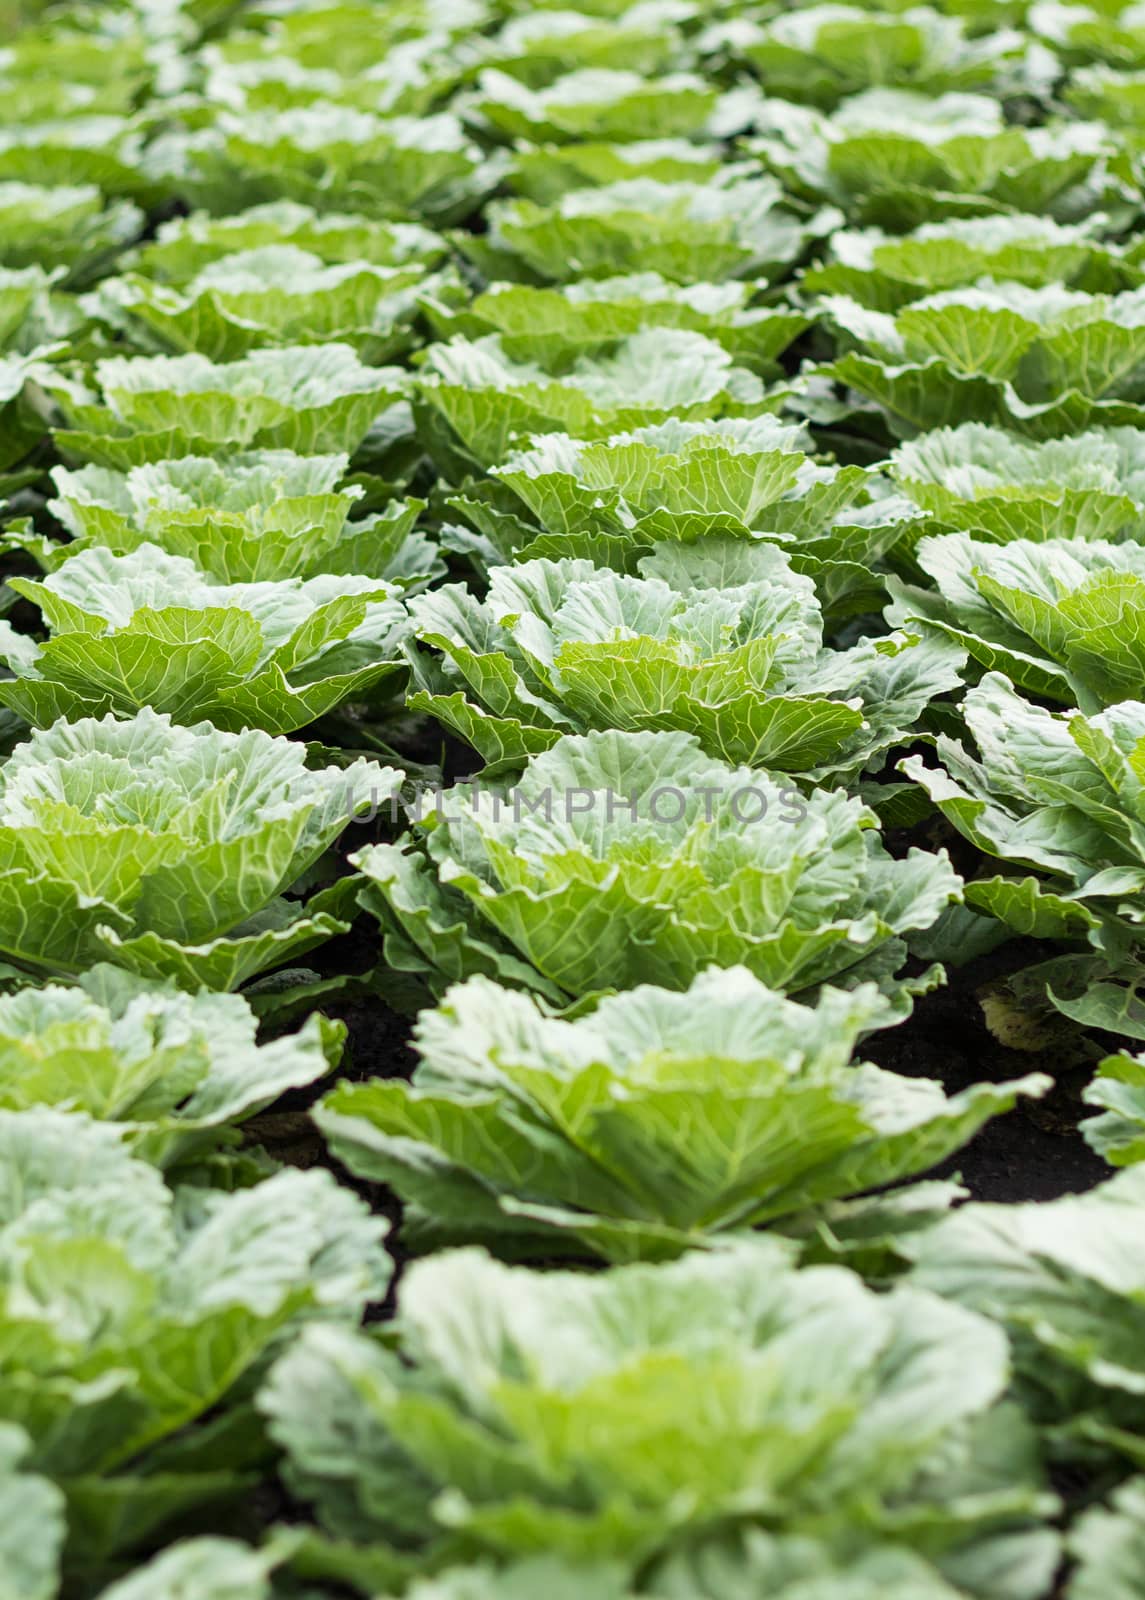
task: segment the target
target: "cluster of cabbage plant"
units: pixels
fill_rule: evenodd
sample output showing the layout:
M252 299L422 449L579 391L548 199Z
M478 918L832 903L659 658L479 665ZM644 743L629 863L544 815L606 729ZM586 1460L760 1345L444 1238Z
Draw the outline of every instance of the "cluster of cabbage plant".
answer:
M1141 1234L1145 1196L1145 11L1139 0L579 0L537 8L499 0L0 0L0 1600L1137 1600L1145 1561Z

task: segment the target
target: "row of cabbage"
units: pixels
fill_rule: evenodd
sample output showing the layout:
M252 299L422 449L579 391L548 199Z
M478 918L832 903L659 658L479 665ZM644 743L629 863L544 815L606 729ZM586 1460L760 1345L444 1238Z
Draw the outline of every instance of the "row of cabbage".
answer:
M1133 1596L1145 1535L1139 1319L1145 1061L1124 1050L1101 1063L1085 1135L1122 1173L1088 1195L1037 1206L961 1206L956 1183L910 1184L1048 1077L947 1091L855 1059L955 962L1019 933L1061 945L1032 979L1073 1022L1140 1041L1145 571L1145 250L1141 245L1145 15L1136 5L735 6L675 0L514 14L482 3L135 3L47 12L0 50L0 492L8 496L0 781L0 1196L0 1549L14 1600L77 1596L409 1594L412 1600L695 1598L1044 1600L1068 1559L1070 1600ZM320 1017L259 1044L255 1014L334 985L300 964L361 916L378 930L377 992L422 1000L414 1078L336 1083L313 1116L343 1168L402 1200L404 1273L393 1321L361 1331L391 1279L384 1224L327 1172L283 1169L239 1132L249 1117L338 1068L344 1030ZM473 750L476 778L444 789L391 751L412 712ZM310 1520L243 1545L242 1507L276 1472ZM882 831L942 813L966 850L890 849ZM352 821L396 823L335 877L330 852ZM1059 1467L1087 1484L1083 1515L1049 1488Z

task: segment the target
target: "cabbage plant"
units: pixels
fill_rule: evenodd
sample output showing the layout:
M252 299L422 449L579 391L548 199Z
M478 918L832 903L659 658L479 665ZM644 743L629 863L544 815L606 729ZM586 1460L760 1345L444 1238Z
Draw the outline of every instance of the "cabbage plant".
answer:
M755 119L760 132L752 147L793 194L842 207L851 222L902 232L926 222L1011 211L1077 223L1104 209L1127 216L1136 199L1132 160L1118 151L1109 129L1099 121L1052 120L1037 128L1007 125L1001 101L981 94L950 92L933 96L903 88L877 87L848 97L828 115L780 100L762 102Z
M0 1424L0 1504L4 1512L3 1530L0 1534L0 1553L5 1563L8 1583L16 1600L48 1600L58 1592L60 1576L60 1556L66 1531L64 1498L58 1487L47 1478L28 1471L25 1462L31 1443L24 1430L13 1424Z
M287 1533L273 1536L256 1550L229 1538L205 1534L176 1541L100 1592L99 1600L164 1600L176 1593L184 1600L210 1600L224 1593L228 1600L276 1600L272 1576L292 1555L298 1541Z
M479 262L500 257L521 263L528 271L547 281L653 272L679 284L722 281L727 278L782 277L814 241L827 235L842 219L836 209L795 204L777 181L741 164L721 166L710 178L673 173L669 180L637 171L540 200L492 201L486 211L489 235L475 247Z
M934 95L955 90L981 90L999 95L1048 88L1054 74L1054 58L1019 30L1003 27L980 36L970 35L965 20L925 6L882 13L847 4L811 4L758 23L746 18L727 33L735 55L754 68L771 97L830 108L849 95L883 87L921 91ZM716 23L715 40L724 41Z
M346 929L318 895L308 905L283 897L355 815L392 791L400 774L362 759L347 768L306 768L304 746L257 731L229 734L208 723L179 727L168 717L143 708L131 720L85 719L34 732L0 768L0 953L35 973L70 974L107 958L144 976L173 977L185 986L227 990Z
M1145 1160L1145 1053L1125 1050L1102 1060L1094 1079L1083 1091L1082 1098L1087 1105L1097 1108L1097 1114L1084 1120L1080 1127L1086 1142L1111 1165L1117 1167L1129 1166Z
M1145 416L1139 403L1145 394L1145 291L1138 289L1114 296L1090 295L1053 284L1042 287L989 282L924 296L892 314L871 311L844 297L827 296L821 306L847 345L854 344L828 369L833 376L884 408L899 429L925 429L967 421L996 422L1045 436L1099 425L1139 425Z
M5 123L35 124L45 119L104 116L114 118L130 113L140 93L153 90L153 76L141 30L129 27L118 30L119 38L75 25L75 16L59 16L55 26L43 24L40 13L19 17L20 26L9 31L0 54L0 92L3 96Z
M172 983L140 978L106 963L84 972L75 985L30 986L0 998L0 1109L27 1112L38 1106L82 1112L97 1121L118 1124L132 1153L169 1171L235 1142L235 1128L290 1090L310 1084L338 1066L345 1026L315 1014L298 1031L259 1045L256 1039L257 1020L245 1000L238 995L182 992Z
M876 768L891 745L908 741L931 699L960 685L961 649L935 634L924 642L916 632L864 639L846 651L824 649L822 617L813 582L792 572L781 546L755 549L752 580L722 587L710 581L708 552L690 545L661 544L632 577L598 569L588 560L539 560L492 569L487 599L479 603L463 585L447 585L415 600L410 614L417 637L440 654L412 658L419 689L409 704L428 711L480 752L491 775L555 743L562 734L617 728L631 731L681 729L695 735L705 752L732 763L800 773L821 782Z
M751 302L764 285L746 282L676 284L651 271L610 278L580 280L551 288L496 282L476 297L453 305L429 291L422 297L425 309L439 337L500 335L501 348L510 359L550 364L602 350L616 341L652 327L678 328L700 333L720 344L735 360L770 376L778 376L778 357L810 324L810 316L787 306L755 306Z
M49 298L51 291L62 276L62 268L48 272L38 265L19 268L0 267L0 350L31 354L42 348L53 332L54 317Z
M600 440L578 440L565 433L537 435L529 448L512 452L492 469L492 476L507 488L545 535L565 541L560 554L598 556L597 549L578 549L577 540L593 534L601 542L608 538L632 552L651 549L662 540L690 543L712 536L749 540L760 535L791 542L800 552L837 522L859 521L859 511L880 485L862 469L825 466L809 458L814 444L805 428L766 414L751 418L724 418L700 422L672 421L638 427ZM518 558L559 552L552 543L548 548L525 547L514 552Z
M354 515L365 493L361 485L347 480L347 455L300 456L291 451L262 450L211 457L187 456L151 462L122 471L90 465L77 470L53 467L51 477L56 492L48 507L72 538L63 544L26 528L9 528L8 546L28 551L46 571L86 549L103 548L122 556L146 543L194 562L202 574L223 584L360 574L403 588L424 583L441 565L431 541L412 531L425 501L395 498L374 515Z
M202 99L212 110L223 106L236 117L333 106L390 121L426 119L455 88L463 76L462 56L472 59L472 48L449 51L443 34L408 37L381 51L368 67L347 73L344 54L333 39L325 41L330 65L316 64L320 52L312 49L297 57L283 51L281 38L265 32L225 33L202 52ZM377 31L366 17L360 24L361 30L377 39Z
M648 77L667 70L685 58L688 47L681 33L681 24L688 21L669 0L637 0L637 4L625 6L625 0L619 0L619 9L606 15L594 15L592 6L581 12L572 8L516 13L478 46L483 61L531 87L545 87L571 69L626 69Z
M928 1560L895 1546L878 1546L849 1557L838 1557L825 1543L802 1537L773 1536L752 1528L731 1550L702 1548L693 1556L673 1557L656 1569L656 1600L693 1600L698 1593L715 1600L735 1600L740 1593L766 1593L770 1600L825 1600L829 1596L847 1600L958 1600L958 1594ZM614 1563L574 1567L541 1554L499 1569L487 1561L447 1569L441 1574L415 1581L406 1592L410 1600L529 1600L540 1592L556 1600L634 1600L631 1584Z
M260 348L338 343L352 348L367 365L391 360L414 345L419 295L433 286L421 263L388 267L362 262L325 264L320 257L293 245L279 244L242 251L207 264L183 286L160 285L136 273L105 280L86 300L86 308L96 319L124 333L130 345L144 352L178 353L197 352L216 362L238 361Z
M508 143L519 141L560 143L585 140L647 140L705 135L718 112L720 96L715 85L691 73L676 73L650 79L625 68L587 67L564 74L543 88L534 88L496 67L483 70L471 95L459 102L465 116L479 132Z
M1107 1505L1093 1506L1081 1515L1069 1531L1068 1552L1078 1562L1068 1592L1069 1600L1132 1600L1132 1573L1145 1551L1145 1478L1138 1476L1130 1479L1114 1492Z
M1140 286L1141 275L1120 246L1101 240L1102 217L1065 224L1046 216L992 214L924 223L902 237L877 228L841 229L830 237L823 259L807 269L799 280L803 290L820 294L845 296L872 310L893 314L911 302L933 294L971 287L984 279L1039 288L1053 285L1095 292L1111 292Z
M1075 114L1107 125L1115 135L1122 148L1135 155L1142 149L1145 125L1145 75L1140 67L1129 70L1101 65L1079 68L1071 73L1063 97Z
M1093 1463L1100 1461L1121 1471L1140 1462L1145 1419L1142 1403L1142 1361L1135 1331L1141 1315L1142 1273L1137 1243L1145 1200L1145 1167L1132 1167L1084 1194L1068 1194L1054 1200L1013 1205L971 1204L956 1211L910 1244L916 1262L909 1281L991 1319L1011 1332L1021 1395L1058 1454Z
M377 220L447 222L460 220L496 186L505 162L485 155L453 113L385 116L322 98L309 104L287 108L219 109L207 126L169 135L152 155L152 164L170 173L170 181L209 212L228 212L277 200L290 200L321 211L356 212Z
M51 374L46 362L47 351L40 350L27 354L0 354L0 475L0 494L7 487L15 487L22 479L22 461L48 433L47 409L41 386L51 380ZM17 469L6 482L7 476L13 468ZM39 476L34 469L31 476Z
M1070 437L1035 442L977 422L936 430L897 446L891 461L891 472L902 492L943 525L977 532L993 540L1062 538L1127 539L1135 537L1145 510L1145 432L1127 427L1089 429Z
M877 470L826 465L812 458L815 444L804 427L767 415L700 422L672 420L595 440L574 440L564 433L535 435L530 448L515 450L491 470L491 481L449 499L468 528L446 527L442 539L490 565L498 561L575 557L628 573L639 571L642 558L671 542L691 546L687 557L703 586L724 587L750 582L771 570L772 556L753 546L781 542L794 570L813 578L823 607L835 616L878 610L885 599L880 572L884 557L902 542L923 513Z
M142 230L145 216L130 200L108 201L96 184L71 182L54 185L11 179L0 182L0 262L13 269L34 266L65 268L70 283L79 286L99 275Z
M142 118L110 112L60 116L56 107L44 107L41 119L0 125L0 183L17 182L40 187L98 188L106 196L148 207L165 197L166 179L152 168L146 153L146 130Z
M407 0L381 15L370 0L264 0L255 9L258 22L274 18L274 38L278 51L284 56L321 65L336 63L345 75L367 70L401 43L426 36L442 42L464 38L489 20L485 0ZM250 45L249 34L239 33L236 43Z
M534 434L564 432L581 439L603 439L627 430L676 418L687 421L752 416L778 409L787 393L783 387L768 393L758 375L737 364L718 341L686 329L652 327L615 340L603 351L578 356L568 364L512 360L498 334L470 340L460 336L425 348L416 393L429 425L444 435L438 448L449 468L457 455L463 466L489 468Z
M921 539L913 554L935 587L907 586L888 580L895 600L887 615L897 626L930 630L965 646L973 659L986 668L1004 669L1016 685L1030 693L1094 713L1122 701L1145 699L1145 655L1140 640L1145 631L1145 549L1133 540L1118 544L1080 540L1013 541L1002 545L954 533Z
M547 1015L534 999L478 977L450 989L439 1009L423 1012L414 1034L420 1062L410 1083L393 1080L338 1085L314 1114L334 1153L356 1176L391 1186L404 1202L403 1240L411 1247L484 1240L499 1254L540 1256L563 1247L616 1260L669 1257L728 1230L768 1223L921 1173L946 1158L993 1116L1012 1108L1018 1094L1043 1092L1052 1080L1034 1077L1007 1084L979 1084L949 1098L932 1080L906 1078L851 1059L861 1036L900 1020L901 1012L871 984L847 992L825 988L813 1008L785 1000L741 968L703 973L682 993L643 986L603 1000L595 1010L570 1022Z
M710 139L701 141L676 138L622 142L595 141L520 147L514 154L505 181L513 194L543 207L552 206L572 190L599 187L631 179L646 179L657 184L723 184L732 180L720 144ZM457 241L466 254L478 262L493 259L477 237ZM749 168L741 167L737 177L752 176Z
M1113 6L1062 3L1058 0L1038 0L1030 8L1029 25L1036 36L1050 45L1063 63L1073 67L1104 63L1115 68L1139 70L1145 67L1145 8L1135 0Z
M1035 1442L1015 1412L997 1405L1009 1378L1006 1338L988 1319L913 1288L877 1295L837 1267L794 1270L781 1244L760 1240L659 1265L624 1265L602 1274L538 1272L498 1265L478 1250L445 1253L407 1269L395 1329L399 1348L338 1328L307 1330L278 1364L258 1401L288 1459L289 1481L338 1539L403 1549L439 1567L445 1557L558 1555L576 1567L613 1559L656 1595L656 1561L744 1528L809 1539L853 1560L888 1542L909 1550L916 1539L952 1575L1008 1548L1014 1567L1053 1572L1055 1534L1025 1527L1029 1516L1054 1504L1038 1487Z
M42 581L12 578L11 588L40 608L49 636L39 644L0 621L0 658L12 676L0 682L0 700L35 726L111 712L126 718L145 706L185 723L209 721L224 729L260 728L271 733L291 733L347 701L379 693L405 676L398 650L406 627L406 609L388 585L367 578L327 576L224 586L203 578L193 562L145 542L123 557L95 547L73 556Z
M925 1558L893 1545L877 1546L851 1558L836 1556L825 1543L800 1537L774 1537L753 1528L733 1551L702 1549L697 1558L675 1557L656 1571L656 1600L692 1600L701 1591L707 1600L734 1600L743 1591L767 1593L769 1600L824 1600L825 1593L849 1600L960 1600L960 1595ZM212 1600L223 1591L230 1600L276 1600L271 1575L290 1561L297 1538L284 1529L254 1551L232 1539L204 1536L182 1540L101 1593L100 1600L165 1600L176 1589L182 1600ZM541 1593L553 1600L637 1600L630 1579L621 1566L611 1562L572 1566L558 1558L538 1555L500 1567L487 1560L451 1566L439 1573L414 1579L403 1591L407 1600L533 1600ZM372 1551L366 1562L371 1569L381 1566ZM401 1564L386 1560L389 1570Z
M209 267L232 255L273 247L299 249L329 265L368 264L385 268L422 264L428 270L442 264L449 252L445 238L419 224L372 219L357 212L343 213L315 209L293 201L275 201L218 216L201 210L160 223L153 238L136 248L125 261L132 271L156 284L185 287Z
M285 1171L234 1193L187 1187L171 1190L154 1167L130 1154L120 1130L74 1113L36 1109L0 1113L0 1324L4 1347L0 1424L26 1430L26 1471L55 1481L67 1508L66 1565L91 1575L115 1557L152 1545L165 1526L201 1506L247 1495L266 1450L250 1405L250 1384L286 1334L311 1318L356 1322L366 1302L384 1293L391 1267L382 1243L386 1226L325 1172ZM24 1524L23 1537L34 1547L39 1525Z
M942 736L936 745L941 766L930 769L919 755L906 759L901 769L920 784L946 818L981 851L1009 868L1005 875L972 880L966 884L967 903L996 915L1016 932L1037 937L1086 941L1115 959L1140 944L1145 884L1145 836L1142 832L1143 804L1138 769L1145 744L1145 702L1126 699L1091 717L1074 710L1055 714L1024 699L1003 674L989 673L966 695L962 715L977 752L973 756L961 741Z
M51 388L69 426L56 435L65 455L119 470L176 456L213 454L224 448L283 448L307 455L356 450L375 420L404 392L408 379L401 369L364 367L349 346L333 343L318 347L298 346L256 350L241 360L216 364L201 355L105 358L94 365L95 389L61 377Z
M368 846L353 859L368 880L362 903L382 921L386 961L439 989L450 980L482 973L559 998L648 983L683 990L709 965L743 965L770 987L798 994L823 982L883 981L890 990L907 951L902 935L930 926L961 891L946 854L913 850L900 861L886 855L871 810L841 790L817 789L806 798L785 779L707 757L688 733L611 731L564 737L530 762L513 786L454 786L431 801L403 844Z

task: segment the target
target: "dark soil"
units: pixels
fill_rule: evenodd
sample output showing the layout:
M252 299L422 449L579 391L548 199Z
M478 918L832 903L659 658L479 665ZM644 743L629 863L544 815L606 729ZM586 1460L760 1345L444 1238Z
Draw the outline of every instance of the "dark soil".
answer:
M1077 1128L1082 1117L1093 1114L1079 1096L1093 1074L1093 1058L1103 1052L1085 1049L1072 1037L1033 1051L1006 1048L988 1029L982 1001L1005 976L1053 953L1031 943L1012 943L995 954L949 972L948 986L918 1000L913 1017L897 1028L866 1040L862 1055L904 1076L936 1078L951 1096L977 1082L1015 1079L1037 1070L1055 1079L1055 1088L1042 1100L1021 1100L1013 1111L991 1121L961 1153L935 1170L931 1176L960 1177L974 1199L995 1202L1043 1201L1091 1188L1109 1176L1110 1169L1087 1145Z

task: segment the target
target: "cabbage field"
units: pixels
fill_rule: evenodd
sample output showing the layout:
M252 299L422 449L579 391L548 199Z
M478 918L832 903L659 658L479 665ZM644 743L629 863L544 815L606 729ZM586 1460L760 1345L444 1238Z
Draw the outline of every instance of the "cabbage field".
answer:
M1145 2L910 0L0 0L0 1600L1145 1600Z

